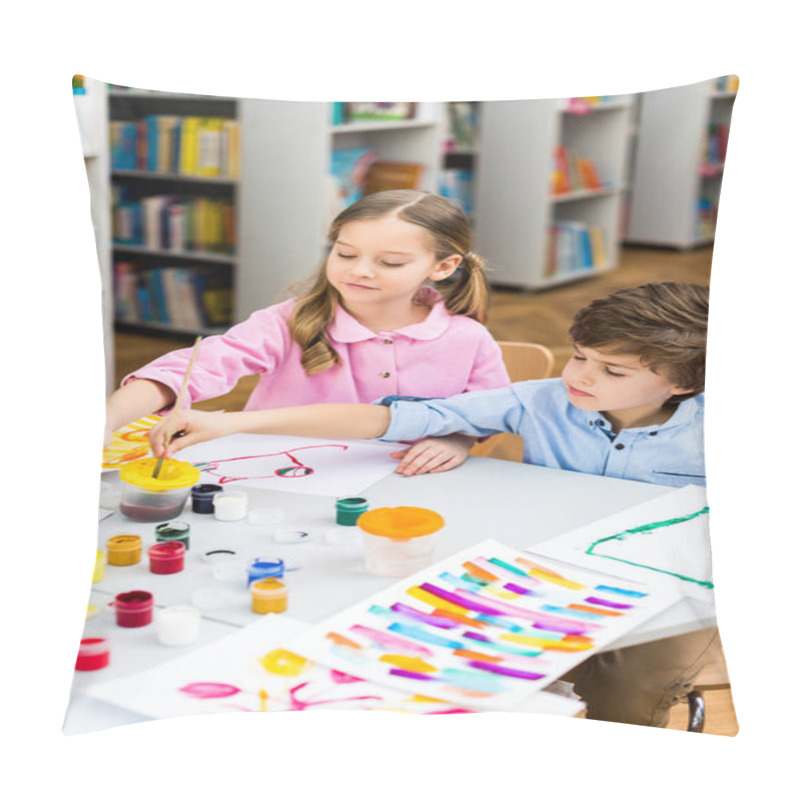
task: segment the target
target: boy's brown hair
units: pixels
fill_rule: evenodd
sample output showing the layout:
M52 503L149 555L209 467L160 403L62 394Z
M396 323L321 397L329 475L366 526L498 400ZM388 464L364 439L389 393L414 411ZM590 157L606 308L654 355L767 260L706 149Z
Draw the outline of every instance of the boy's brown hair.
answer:
M662 282L618 290L606 297L595 300L579 311L574 318L569 334L576 345L618 354L637 356L651 369L681 387L691 389L689 393L673 396L666 404L675 404L704 392L709 291L708 287L688 283Z

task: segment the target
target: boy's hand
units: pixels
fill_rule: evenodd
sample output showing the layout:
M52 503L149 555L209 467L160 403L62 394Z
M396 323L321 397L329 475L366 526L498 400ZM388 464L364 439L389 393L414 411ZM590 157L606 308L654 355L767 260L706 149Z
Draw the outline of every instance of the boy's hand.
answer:
M395 452L390 455L401 460L395 472L407 476L446 471L460 465L467 457L470 449L475 440L471 437L464 436L459 434L454 434L445 437L426 439L416 443L404 450Z
M234 432L231 418L233 415L218 412L190 411L177 412L170 420L166 418L153 427L148 434L151 450L155 457L171 458L180 450L193 444L228 435ZM171 436L170 442L164 447L164 440L167 433Z

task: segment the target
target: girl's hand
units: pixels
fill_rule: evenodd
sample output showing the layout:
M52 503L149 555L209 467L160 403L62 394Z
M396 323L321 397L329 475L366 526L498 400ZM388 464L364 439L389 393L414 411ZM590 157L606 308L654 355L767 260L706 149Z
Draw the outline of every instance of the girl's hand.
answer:
M416 443L404 450L392 453L391 457L401 459L395 472L408 476L429 473L443 472L458 466L467 458L470 449L475 440L471 437L464 436L460 434L453 434L445 437L426 439Z
M180 450L193 444L228 435L235 432L232 419L235 415L216 412L208 412L191 410L178 412L170 419L166 418L153 427L148 434L151 450L155 457L171 458ZM164 441L166 433L172 437L165 448Z

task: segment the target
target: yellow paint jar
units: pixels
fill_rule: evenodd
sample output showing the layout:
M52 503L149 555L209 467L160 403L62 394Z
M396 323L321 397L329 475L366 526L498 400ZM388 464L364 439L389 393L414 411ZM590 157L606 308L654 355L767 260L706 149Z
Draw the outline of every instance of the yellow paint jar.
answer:
M94 568L92 578L92 584L103 580L104 576L104 570L106 561L104 553L100 550L97 550Z
M106 552L107 564L115 566L130 566L140 562L142 550L142 542L140 536L132 534L122 534L108 538L106 545Z
M252 603L251 607L253 612L261 614L285 612L288 606L288 590L282 582L275 578L267 578L251 583L250 590Z

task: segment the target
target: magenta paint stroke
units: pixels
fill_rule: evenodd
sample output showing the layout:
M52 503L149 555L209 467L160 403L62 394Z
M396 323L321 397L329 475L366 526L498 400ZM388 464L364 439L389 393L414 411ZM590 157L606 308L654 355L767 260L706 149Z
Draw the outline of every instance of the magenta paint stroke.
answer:
M303 450L339 449L344 452L350 448L346 445L342 444L325 444L321 445L311 445L278 452L258 455L236 457L199 462L192 464L201 471L217 478L219 483L223 484L246 480L260 480L272 478L299 478L306 477L314 473L314 469L303 463L293 454ZM285 457L290 462L275 469L271 474L261 475L234 476L222 474L223 465L235 462L259 459L275 458Z

